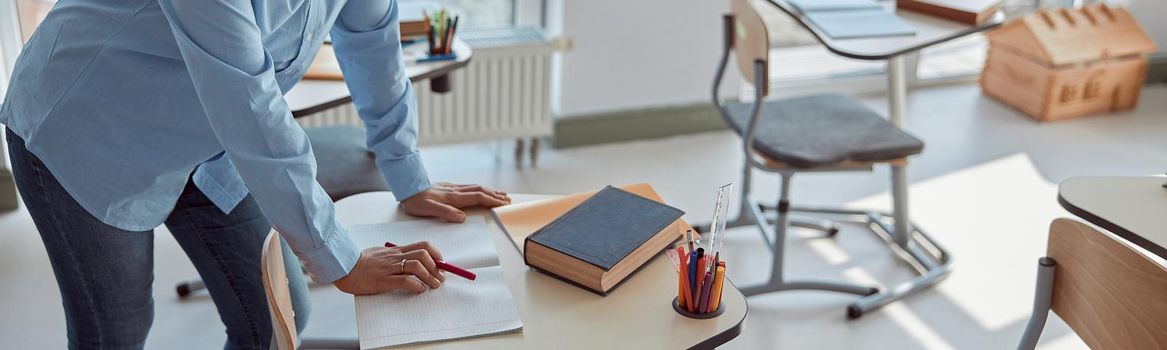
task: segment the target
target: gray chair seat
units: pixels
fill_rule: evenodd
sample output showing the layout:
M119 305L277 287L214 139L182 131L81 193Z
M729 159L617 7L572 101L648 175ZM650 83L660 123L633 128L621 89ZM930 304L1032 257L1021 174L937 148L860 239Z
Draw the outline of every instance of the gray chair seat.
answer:
M757 125L753 147L760 155L796 168L808 168L826 166L847 162L874 162L894 160L920 153L924 145L922 141L896 127L878 114L855 100L839 95L813 95L765 102ZM733 103L726 107L730 116L728 121L732 129L744 136L752 108L751 103Z
M328 195L334 201L356 194L377 191L388 191L389 189L382 175L376 166L374 154L365 147L366 136L362 128L350 126L326 126L304 128L312 146L318 165L317 179Z

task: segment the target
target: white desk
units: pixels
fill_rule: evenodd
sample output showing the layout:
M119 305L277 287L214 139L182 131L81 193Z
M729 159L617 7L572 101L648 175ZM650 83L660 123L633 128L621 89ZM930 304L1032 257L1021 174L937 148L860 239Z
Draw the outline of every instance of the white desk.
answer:
M1085 177L1069 179L1059 184L1058 201L1063 207L1075 215L1089 222L1105 229L1134 244L1139 246L1160 257L1167 259L1167 188L1162 187L1167 181L1167 177L1151 176L1137 177Z
M837 39L832 39L814 25L798 10L784 0L767 0L771 3L794 18L807 29L825 46L831 51L839 55L856 59L875 60L883 60L915 52L921 49L967 35L995 27L1003 22L1005 15L999 12L984 23L975 26L904 10L895 10L894 1L883 1L884 8L895 12L895 15L917 31L914 35Z
M300 117L319 112L350 102L351 96L344 82L339 80L302 80L286 93L285 97L294 117ZM434 79L434 89L443 84L448 87L448 82L440 84L436 83L444 79L448 81L448 73L467 66L473 54L472 50L462 39L455 39L452 49L456 57L454 60L422 63L406 63L406 75L414 82L430 79ZM420 43L405 46L405 50L417 50Z
M606 297L602 297L528 268L511 239L498 225L487 209L468 211L468 215L485 216L508 285L514 298L525 329L520 333L409 346L404 349L683 349L688 348L711 349L732 339L740 333L747 310L746 298L728 282L723 295L724 313L716 318L705 320L691 319L678 315L670 305L677 292L677 274L665 256L657 256ZM352 196L336 202L338 219L346 225L374 223L403 220L417 220L400 211L394 198L389 192L372 192ZM545 195L512 195L514 203L549 198Z

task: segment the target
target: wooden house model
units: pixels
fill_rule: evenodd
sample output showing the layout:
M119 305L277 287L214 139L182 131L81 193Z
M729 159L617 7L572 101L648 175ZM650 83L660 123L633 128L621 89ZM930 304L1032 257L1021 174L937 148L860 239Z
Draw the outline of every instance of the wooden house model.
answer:
M984 93L1005 103L1040 121L1058 120L1095 113L1130 109L1136 105L1145 76L1148 63L1146 55L1156 49L1156 45L1141 28L1127 10L1098 4L1074 9L1045 10L1014 20L987 34L990 45L980 84Z

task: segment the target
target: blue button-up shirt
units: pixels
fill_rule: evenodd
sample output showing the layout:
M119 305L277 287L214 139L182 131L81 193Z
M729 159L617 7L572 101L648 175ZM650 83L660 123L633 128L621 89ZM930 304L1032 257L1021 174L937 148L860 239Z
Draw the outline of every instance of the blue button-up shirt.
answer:
M332 282L349 273L360 254L336 219L332 202L315 179L316 163L307 137L294 121L283 96L302 76L329 32L357 110L367 126L367 144L376 155L377 164L397 197L403 199L431 186L416 150L416 101L401 58L396 1L388 0L61 0L48 15L20 54L0 117L48 167L66 190L90 213L107 224L127 230L148 230L160 225L169 214L189 177L223 212L229 212L249 193L319 282Z

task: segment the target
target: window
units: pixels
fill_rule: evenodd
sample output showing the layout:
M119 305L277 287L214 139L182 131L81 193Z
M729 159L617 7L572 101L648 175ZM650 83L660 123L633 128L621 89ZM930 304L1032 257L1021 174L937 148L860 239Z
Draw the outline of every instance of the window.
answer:
M458 21L466 21L459 24L459 30L465 29L469 30L482 29L502 28L514 26L516 22L515 16L516 12L515 2L519 0L402 0L412 2L420 1L437 3L462 17Z

